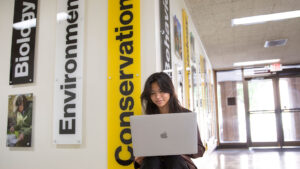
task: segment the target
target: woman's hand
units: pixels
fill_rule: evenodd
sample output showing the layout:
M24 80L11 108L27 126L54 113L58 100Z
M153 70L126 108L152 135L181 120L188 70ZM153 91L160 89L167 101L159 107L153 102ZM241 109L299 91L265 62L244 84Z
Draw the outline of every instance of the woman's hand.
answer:
M135 157L135 161L140 165L141 165L144 158L145 157Z

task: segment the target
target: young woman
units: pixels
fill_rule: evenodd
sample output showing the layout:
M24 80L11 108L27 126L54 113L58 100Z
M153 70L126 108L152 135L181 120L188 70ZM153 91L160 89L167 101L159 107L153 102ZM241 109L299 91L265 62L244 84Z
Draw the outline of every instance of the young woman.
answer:
M155 73L150 76L146 81L144 88L144 90L141 95L141 102L146 114L156 114L185 112L189 112L191 111L181 106L178 100L171 78L165 73L160 72L159 73ZM174 155L170 156L148 157L135 157L135 168L148 169L198 169L192 161L191 158L195 158L200 157L204 154L205 149L200 138L199 130L198 133L198 154Z

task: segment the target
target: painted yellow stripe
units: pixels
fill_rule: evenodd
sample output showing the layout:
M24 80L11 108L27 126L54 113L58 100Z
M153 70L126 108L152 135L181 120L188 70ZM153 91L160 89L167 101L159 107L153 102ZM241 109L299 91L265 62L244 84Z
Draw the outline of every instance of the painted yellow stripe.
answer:
M184 73L185 81L184 79L185 95L185 107L190 108L190 90L189 84L190 84L189 80L190 72L190 62L189 45L189 38L188 21L188 17L184 9L182 11L183 30L184 54Z
M107 116L107 136L108 138L107 143L108 169L125 169L133 168L133 159L130 128L129 123L129 115L135 114L141 114L140 96L141 90L140 39L140 0L108 0L108 68L107 91L107 101L108 105Z

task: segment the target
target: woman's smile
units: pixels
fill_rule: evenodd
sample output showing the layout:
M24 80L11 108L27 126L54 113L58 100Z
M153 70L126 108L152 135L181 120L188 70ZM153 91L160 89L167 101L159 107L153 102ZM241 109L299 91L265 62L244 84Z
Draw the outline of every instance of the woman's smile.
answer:
M168 103L170 98L170 94L166 92L163 92L160 88L157 82L155 82L151 84L151 99L154 104L159 108L161 114L162 113L168 113L169 108Z

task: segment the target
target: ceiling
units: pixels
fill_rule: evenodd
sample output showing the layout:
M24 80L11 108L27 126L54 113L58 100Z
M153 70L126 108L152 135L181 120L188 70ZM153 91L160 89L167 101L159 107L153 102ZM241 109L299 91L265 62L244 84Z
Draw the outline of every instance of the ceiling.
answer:
M232 69L234 62L251 61L271 59L280 59L282 64L293 64L300 63L300 18L269 22L259 24L244 26L231 26L231 19L259 15L269 14L296 10L300 10L300 0L185 0L186 3L194 24L199 34L208 56L211 62L213 69L218 70ZM265 41L272 40L284 39L288 39L287 44L283 46L264 48Z

